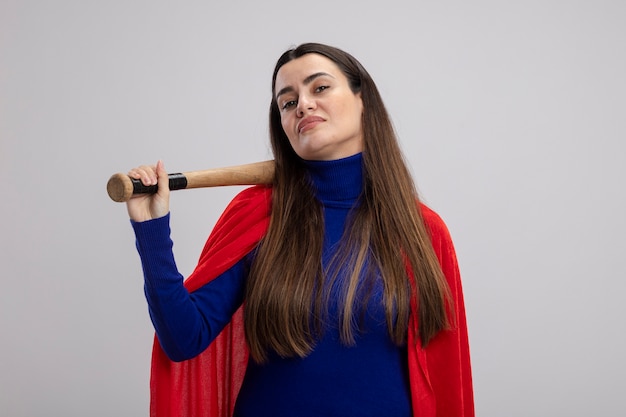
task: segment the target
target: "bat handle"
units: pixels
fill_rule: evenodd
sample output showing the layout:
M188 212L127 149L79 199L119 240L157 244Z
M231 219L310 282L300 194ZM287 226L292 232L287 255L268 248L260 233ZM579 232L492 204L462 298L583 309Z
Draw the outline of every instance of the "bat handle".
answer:
M126 202L135 194L153 194L157 192L157 185L146 186L138 179L134 179L125 174L118 173L113 175L112 175L107 184L107 192L110 198L116 202ZM168 175L170 190L176 190L185 189L187 186L187 179L183 173L173 173Z

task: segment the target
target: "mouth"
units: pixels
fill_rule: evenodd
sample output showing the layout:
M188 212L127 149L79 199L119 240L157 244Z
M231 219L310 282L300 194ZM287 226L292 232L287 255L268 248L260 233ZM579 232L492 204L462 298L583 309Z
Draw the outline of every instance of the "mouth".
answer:
M298 123L297 128L298 133L303 133L307 131L312 129L320 123L324 121L324 119L318 116L310 116L305 118Z

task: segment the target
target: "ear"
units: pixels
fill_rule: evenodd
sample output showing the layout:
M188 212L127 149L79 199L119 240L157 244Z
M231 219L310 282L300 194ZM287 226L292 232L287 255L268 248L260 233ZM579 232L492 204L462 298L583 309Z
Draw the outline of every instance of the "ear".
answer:
M361 93L360 91L356 93L355 96L359 103L361 111L361 116L363 113L363 102Z

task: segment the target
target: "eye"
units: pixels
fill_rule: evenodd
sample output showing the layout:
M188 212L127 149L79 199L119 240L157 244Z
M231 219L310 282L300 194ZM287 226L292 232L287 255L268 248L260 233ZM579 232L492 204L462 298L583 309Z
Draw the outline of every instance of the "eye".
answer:
M329 88L331 86L324 85L320 85L322 86L318 86L315 90L316 93L319 93Z
M285 101L282 105L282 110L288 110L288 109L297 105L297 101L295 100L288 100L290 101Z

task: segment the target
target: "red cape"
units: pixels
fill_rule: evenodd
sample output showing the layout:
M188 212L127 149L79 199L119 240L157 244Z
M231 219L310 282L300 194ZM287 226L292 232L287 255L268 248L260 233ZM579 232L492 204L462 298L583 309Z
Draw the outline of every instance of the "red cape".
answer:
M430 234L433 246L449 285L454 303L453 329L441 332L423 349L417 334L417 318L414 305L408 336L408 361L413 413L415 417L474 417L474 410L469 348L463 295L455 251L447 228L439 216L422 204L422 213ZM150 388L151 394L150 417L231 417L247 366L248 355L243 326L243 313L241 307L227 326L203 353L193 359L181 362L170 362L155 336L153 351ZM244 190L233 199L217 222L204 247L197 267L185 282L186 289L192 292L221 274L252 250L264 235L268 227L271 202L271 187L256 186Z

